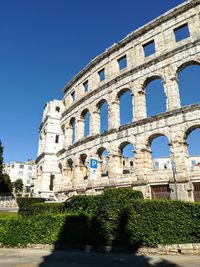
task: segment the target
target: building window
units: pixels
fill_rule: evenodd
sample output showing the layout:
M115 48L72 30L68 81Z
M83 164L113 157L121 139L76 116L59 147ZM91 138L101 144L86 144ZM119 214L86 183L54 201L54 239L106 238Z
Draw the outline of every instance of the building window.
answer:
M50 178L49 190L52 191L53 191L53 185L55 176L53 175L51 175Z
M187 23L183 25L182 25L179 27L175 29L174 28L174 33L176 42L178 42L189 37L190 37L189 28L188 29L188 25Z
M58 112L60 112L60 107L56 106L55 110Z
M59 143L59 135L56 135L55 138L55 143Z
M28 170L32 170L32 166L28 166Z
M75 100L75 92L74 90L71 94L71 96L74 103Z
M105 69L103 69L98 72L98 73L100 81L106 80L105 79Z
M20 170L21 169L24 169L24 165L19 165Z
M84 91L87 92L88 92L88 81L87 81L83 83Z
M11 168L14 168L14 164L12 164Z
M133 166L133 161L130 161L130 166Z
M32 178L32 173L30 172L28 172L27 175L29 178Z
M156 52L155 49L155 44L154 40L151 41L143 45L143 48L145 57L147 57L155 53Z
M119 70L121 70L127 67L127 59L126 55L118 59Z
M19 171L18 175L21 176L23 176L23 171Z
M154 162L154 167L158 169L159 167L159 162L157 161Z

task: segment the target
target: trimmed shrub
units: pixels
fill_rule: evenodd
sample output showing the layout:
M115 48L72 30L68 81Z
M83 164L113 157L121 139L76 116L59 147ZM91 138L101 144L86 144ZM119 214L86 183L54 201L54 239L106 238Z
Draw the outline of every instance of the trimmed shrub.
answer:
M29 210L29 215L31 216L41 214L57 214L64 213L65 211L65 207L64 203L38 203L30 205Z
M33 244L56 244L79 245L103 245L126 246L137 247L142 245L155 247L159 244L188 243L196 243L200 242L200 203L192 203L176 201L162 200L132 200L122 206L113 206L114 212L109 205L108 214L101 208L105 212L101 215L92 216L85 214L46 214L29 217L21 217L14 219L7 217L0 220L0 243L7 246L25 246L30 243Z
M129 237L129 244L135 244L155 247L159 244L164 244L191 243L200 242L200 203L194 203L177 201L167 200L147 200L143 201L132 201L126 210L127 217L126 226L124 230Z
M19 197L21 198L17 198L17 203L19 208L18 213L23 216L29 216L30 214L30 207L32 204L45 202L45 198L29 198Z
M101 198L101 195L93 196L89 196L86 195L82 196L74 196L65 202L65 207L67 212L74 213L80 213L89 214L91 215L96 214L98 208L99 202Z

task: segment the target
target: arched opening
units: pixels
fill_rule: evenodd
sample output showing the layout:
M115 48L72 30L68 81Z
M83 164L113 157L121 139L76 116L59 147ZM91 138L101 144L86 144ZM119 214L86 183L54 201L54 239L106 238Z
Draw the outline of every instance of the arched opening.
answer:
M200 77L200 64L196 62L189 62L184 64L179 68L178 73L179 89L181 102L181 106L185 106L193 104L198 103L200 102L200 95L199 91Z
M100 173L101 177L105 177L108 176L108 168L109 154L108 150L106 148L102 147L103 148L99 148L97 152L98 156L100 160L99 161L99 165Z
M98 105L100 113L100 134L101 134L106 131L108 130L108 104L106 100L101 100L103 101L100 101Z
M89 137L90 131L90 114L88 110L87 109L83 111L81 115L84 121L84 137L85 139L88 135Z
M130 89L126 89L121 91L118 93L119 102L120 106L120 126L127 124L132 122L133 118L133 114L132 99L132 94Z
M171 163L170 156L169 143L168 138L164 135L160 134L156 134L156 135L151 136L149 140L149 146L151 149L151 156L152 160L153 168L158 169L171 169Z
M80 163L79 163L81 175L85 181L88 177L88 170L87 155L84 153L80 155Z
M199 143L200 137L200 125L192 127L186 132L186 139L188 146L189 165L189 166L193 167L191 168L197 167L199 168L195 168L200 170L200 141Z
M75 134L76 123L75 118L73 118L70 120L70 124L72 131L71 140L73 145L75 142L75 137L76 139Z
M134 147L131 143L127 142L125 142L121 144L119 148L119 153L121 157L121 167L123 170L123 174L126 174L133 173L134 167Z
M145 82L144 87L146 94L146 101L147 113L147 117L150 117L163 112L166 112L166 96L162 80L161 78L157 76L152 76L154 77L148 78Z
M58 166L58 167L59 168L61 175L63 171L63 168L62 163L59 163Z

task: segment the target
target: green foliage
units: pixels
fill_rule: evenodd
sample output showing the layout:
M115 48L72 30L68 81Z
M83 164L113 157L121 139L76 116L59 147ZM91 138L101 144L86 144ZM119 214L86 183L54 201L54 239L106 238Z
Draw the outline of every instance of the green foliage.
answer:
M90 215L96 214L98 208L98 204L101 198L101 195L95 196L89 196L83 195L85 196L74 196L65 202L65 207L67 212L74 213L79 213L92 214Z
M30 205L29 210L29 214L27 215L31 216L41 214L57 214L64 213L65 211L65 207L64 203L38 203Z
M9 218L11 217L0 218L0 243L9 246L16 246L19 244L25 246L30 243L35 244L56 244L79 245L106 245L111 244L115 246L133 246L137 247L143 245L156 247L159 244L188 243L193 242L200 242L200 227L199 223L200 217L200 203L190 203L177 201L161 200L132 200L120 207L113 205L115 212L111 210L110 206L107 206L109 209L107 214L101 207L104 212L102 215L99 213L93 216L86 214L45 214L27 217Z
M41 203L45 201L45 199L43 198L32 198L21 197L17 198L17 203L19 208L18 213L23 216L28 216L30 215L30 211L31 205L37 203Z
M133 201L129 207L129 210L126 210L128 219L127 221L126 230L128 233L130 239L129 241L131 244L136 243L149 246L156 246L160 244L187 243L200 242L200 203L192 203L176 201L162 200L146 200L144 201Z
M12 193L12 185L9 175L5 174L3 174L3 147L0 139L0 193Z
M22 192L23 190L23 185L24 187L22 179L17 179L13 184L14 189L15 187L15 192L18 193Z

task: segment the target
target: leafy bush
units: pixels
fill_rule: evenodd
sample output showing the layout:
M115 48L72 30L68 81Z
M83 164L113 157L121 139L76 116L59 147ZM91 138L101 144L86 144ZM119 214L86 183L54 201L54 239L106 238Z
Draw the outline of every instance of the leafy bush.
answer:
M33 204L37 203L41 203L45 201L45 198L29 198L19 197L21 198L17 198L17 203L19 208L18 213L23 216L29 216L30 214L30 206Z
M162 200L131 200L121 206L114 203L113 209L105 202L109 211L106 213L102 206L101 209L104 213L93 216L85 214L45 214L28 217L20 217L15 219L11 218L0 218L0 243L9 246L16 246L18 245L25 246L30 243L33 244L56 244L79 245L106 245L111 244L115 246L139 246L143 245L156 247L159 244L166 244L200 242L200 203L192 203L176 201Z
M29 215L33 215L44 214L55 214L64 213L65 211L65 207L64 203L38 203L30 205L29 210Z
M67 211L71 213L80 213L91 214L96 214L98 208L98 204L101 198L101 195L93 196L89 196L83 195L85 196L74 196L65 202L65 206L66 210Z
M134 244L136 243L148 246L156 246L160 244L187 243L200 242L200 203L193 203L177 201L161 200L146 200L144 201L131 201L131 203L126 211L127 217L127 222L126 226L124 230L129 237L129 243Z

